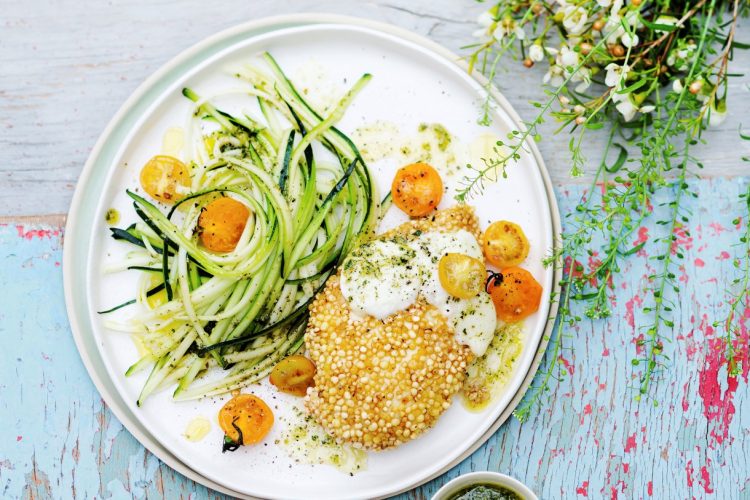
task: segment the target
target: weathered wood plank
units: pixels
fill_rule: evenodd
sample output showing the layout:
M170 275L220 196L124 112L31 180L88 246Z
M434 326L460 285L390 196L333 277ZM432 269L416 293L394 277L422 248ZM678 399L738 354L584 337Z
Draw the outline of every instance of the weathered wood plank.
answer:
M178 52L217 31L247 19L286 12L327 11L386 21L426 35L455 51L470 41L473 21L485 5L455 0L407 0L352 2L337 0L254 2L227 0L221 8L196 0L182 2L130 0L108 4L89 0L49 4L37 1L5 3L0 16L0 179L0 303L0 334L12 339L0 366L0 496L34 498L113 497L161 498L214 497L211 492L186 480L146 452L108 412L84 372L68 333L59 269L62 220L24 220L19 216L66 212L80 168L106 122L140 82ZM725 285L734 274L728 258L737 235L730 222L738 210L736 195L747 179L699 182L700 199L695 204L684 275L675 322L675 342L668 348L674 361L658 387L659 408L633 402L628 386L634 369L626 362L636 351L637 326L645 323L642 289L650 267L647 254L633 258L625 269L612 320L583 324L565 357L574 369L540 413L527 423L509 422L481 449L449 474L403 498L426 498L450 477L475 468L506 471L531 485L544 498L583 496L678 498L745 498L750 496L750 404L745 373L737 389L716 356L717 334L710 323L726 309ZM707 145L699 150L709 176L729 177L748 172L738 158L750 154L750 145L738 141L737 130L750 109L746 77L732 80L729 119L719 128L706 133ZM543 70L512 68L496 81L524 118L534 116L528 101L541 97L538 85ZM540 147L556 182L569 184L558 189L562 212L571 209L581 190L567 178L566 139L546 136ZM734 71L744 73L750 65L750 54L738 52ZM595 159L601 137L589 142L590 159ZM739 39L749 38L745 20Z
M49 3L37 0L25 2L4 2L1 15L2 39L0 46L0 184L0 215L29 215L67 212L76 180L88 154L107 122L138 84L176 54L213 33L249 19L291 12L335 12L389 22L429 37L456 52L471 41L474 20L486 5L466 0L378 0L369 2L336 0L277 0L273 2L238 0L223 1L221 7L200 0L147 2L143 0L100 2L94 0ZM707 176L732 176L748 171L738 158L750 154L750 144L740 141L736 132L750 109L746 77L733 79L730 90L730 116L720 128L706 132L707 145L694 152L705 161ZM544 69L527 70L517 63L498 76L497 84L526 120L535 115L528 101L543 98L539 85ZM540 146L555 182L587 182L587 176L570 180L566 136L551 136L552 122L543 126L544 139ZM750 53L738 51L732 71L744 74L750 67ZM604 136L592 134L589 143L590 159L595 161ZM738 38L750 38L745 20Z
M655 396L660 406L633 401L632 382L637 373L628 361L636 354L639 328L650 320L643 310L649 304L642 290L655 264L648 256L657 252L652 243L625 264L621 278L614 283L618 293L611 320L582 321L562 355L572 372L537 413L524 425L512 419L475 454L441 478L400 498L426 499L451 477L472 470L497 470L511 474L530 485L543 498L566 498L578 496L622 498L747 498L750 493L750 400L747 371L734 381L718 358L721 333L711 323L727 312L726 286L735 274L732 263L738 231L731 221L741 211L737 195L748 187L749 178L696 181L699 198L689 202L694 214L688 228L693 237L679 240L685 254L684 267L678 274L680 285L672 342L665 347L673 362L660 376ZM176 473L145 451L108 411L82 368L67 326L60 273L62 226L20 222L0 225L0 336L6 339L0 377L0 498L200 498L217 496ZM558 186L562 212L570 211L583 191L579 186ZM655 238L661 229L652 219L642 230ZM743 311L750 323L750 309Z

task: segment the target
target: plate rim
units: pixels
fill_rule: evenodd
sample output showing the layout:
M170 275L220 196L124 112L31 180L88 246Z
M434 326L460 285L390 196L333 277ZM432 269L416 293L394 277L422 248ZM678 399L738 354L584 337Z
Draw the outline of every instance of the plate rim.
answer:
M78 213L86 197L82 186L88 184L95 170L95 164L103 149L127 114L141 99L171 72L203 51L244 33L248 38L290 27L330 24L369 28L408 41L432 52L465 71L469 69L464 61L451 51L436 42L407 30L384 22L351 16L322 13L308 13L271 16L239 24L206 37L169 60L142 82L120 107L100 135L90 153L79 177L69 211L65 231L66 235L75 235L78 228ZM66 238L63 247L63 280L66 309L73 337L80 357L89 375L105 403L126 429L146 448L163 462L192 480L220 492L245 498L254 498L224 486L204 476L181 461L145 430L139 428L141 424L124 404L119 402L120 395L111 393L100 373L96 369L84 342L81 323L89 318L79 318L75 308L80 299L75 296L76 279L84 280L85 276L77 277L72 273L79 243L76 239ZM454 467L483 445L512 414L533 380L552 332L557 311L557 301L551 300L546 324L528 370L515 394L495 421L483 435L454 460L433 474L412 484L407 488L391 493L398 494L407 491L438 477ZM542 157L533 141L527 140L525 144L535 161L546 191L551 220L553 245L557 250L561 229L561 221L552 183ZM523 122L508 100L480 74L475 72L470 76L489 90L493 99L518 127L522 127ZM551 294L556 294L560 289L561 268L555 262Z

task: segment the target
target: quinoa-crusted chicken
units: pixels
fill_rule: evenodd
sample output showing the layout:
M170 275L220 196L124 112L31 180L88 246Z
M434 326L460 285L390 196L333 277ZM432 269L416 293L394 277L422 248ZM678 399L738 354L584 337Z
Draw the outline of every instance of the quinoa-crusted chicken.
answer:
M306 340L308 354L316 365L315 386L309 390L305 400L306 408L326 430L337 439L365 449L382 450L411 440L430 428L449 406L454 395L461 389L472 355L470 349L456 341L454 332L438 309L421 299L406 309L381 320L371 317L355 318L341 291L338 274L330 279L311 305ZM466 205L436 212L429 217L408 222L379 237L407 236L420 231L453 231L464 229L478 237L478 224L472 209Z

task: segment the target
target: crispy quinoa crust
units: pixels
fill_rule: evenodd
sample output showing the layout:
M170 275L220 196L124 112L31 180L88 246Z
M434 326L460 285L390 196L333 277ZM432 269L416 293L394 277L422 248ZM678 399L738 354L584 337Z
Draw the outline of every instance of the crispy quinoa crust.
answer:
M472 207L468 205L457 205L457 206L442 210L436 211L429 215L422 218L414 219L382 234L379 238L388 238L397 235L407 236L417 231L438 231L453 232L462 229L468 231L479 241L480 237L479 223Z
M371 317L360 319L351 317L349 307L339 288L339 276L333 276L310 306L310 318L306 334L307 351L317 368L314 387L309 390L305 400L306 408L326 430L337 439L365 449L382 450L411 440L430 428L450 405L453 397L461 388L472 356L470 349L458 343L451 328L438 310L421 299L404 311L399 312L381 321ZM415 231L467 229L478 237L478 224L471 207L461 206L436 212L432 216L408 222L386 233L382 237L407 236Z

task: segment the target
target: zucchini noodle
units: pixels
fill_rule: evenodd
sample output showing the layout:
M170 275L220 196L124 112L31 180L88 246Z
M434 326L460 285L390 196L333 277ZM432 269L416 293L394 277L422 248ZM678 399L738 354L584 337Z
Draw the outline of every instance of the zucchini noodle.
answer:
M134 247L124 261L108 265L108 271L136 270L147 274L135 299L101 312L105 314L137 302L144 306L126 321L105 323L108 327L135 335L141 358L126 371L126 376L152 368L137 400L138 406L156 391L175 386L174 400L188 400L225 393L259 381L283 358L299 350L303 345L308 305L354 244L372 234L381 212L371 173L353 142L335 126L371 75L364 74L325 117L306 102L270 54L265 53L258 63L245 65L232 74L245 86L204 98L188 87L182 93L192 103L186 129L185 157L191 172L190 186L168 212L134 192L127 190L140 221L125 229L112 228L112 237ZM205 206L223 195L233 198L248 207L250 215L235 249L226 253L211 253L198 242L197 220ZM231 114L213 104L227 95L247 97L256 110Z

